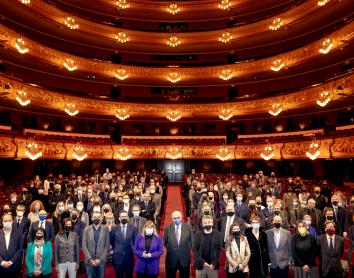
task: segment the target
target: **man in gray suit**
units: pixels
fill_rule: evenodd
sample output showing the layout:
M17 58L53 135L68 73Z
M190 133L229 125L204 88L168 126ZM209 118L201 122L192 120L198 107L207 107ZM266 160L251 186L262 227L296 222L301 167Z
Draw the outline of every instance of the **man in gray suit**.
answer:
M102 217L101 212L93 212L92 216L92 220L93 224L85 228L83 234L82 246L82 250L84 254L87 273L87 278L104 278L104 271L110 244L109 229L106 225L101 225Z
M137 230L140 235L142 231L142 230L147 219L141 216L140 217L141 207L139 204L136 204L132 206L132 209L133 217L129 218L128 223L134 226Z
M275 215L273 218L273 223L274 227L266 232L267 236L269 255L271 263L270 266L270 274L272 278L288 278L289 266L291 263L292 257L291 240L291 236L290 232L282 228L281 229L282 220L281 216Z
M178 269L180 278L190 278L190 251L193 245L193 235L191 226L183 222L182 221L182 215L180 211L174 211L172 214L172 219L173 223L167 226L164 231L164 244L167 249L165 264L166 268L166 277L175 278Z

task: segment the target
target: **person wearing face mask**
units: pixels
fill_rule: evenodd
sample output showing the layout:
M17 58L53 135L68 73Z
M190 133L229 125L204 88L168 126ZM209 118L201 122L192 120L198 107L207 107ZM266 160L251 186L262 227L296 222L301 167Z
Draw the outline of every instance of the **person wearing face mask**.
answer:
M316 203L315 199L311 198L308 198L307 203L307 207L305 208L301 208L299 212L299 219L303 219L304 215L310 215L312 223L310 224L315 228L318 233L321 233L323 229L322 230L323 218L323 213L317 209L315 207Z
M66 196L65 194L61 192L61 186L60 184L56 184L54 187L54 193L50 196L49 201L50 206L51 210L51 211L55 211L56 208L58 203L61 202L65 202L66 198Z
M84 224L86 228L89 224L89 217L88 213L84 210L84 204L82 202L78 202L76 205L76 209L78 210L79 214L79 218Z
M195 227L197 232L203 230L203 224L202 220L204 216L209 216L213 218L212 212L210 206L206 204L201 207L201 215L198 219ZM214 221L213 224L213 228L216 229L217 227L216 221Z
M316 239L318 238L318 234L316 230L312 225L312 220L310 215L304 215L303 220L304 224L305 224L310 235L314 237Z
M123 210L128 212L128 216L131 217L133 216L132 212L132 208L133 204L131 204L131 202L130 198L127 194L123 194L122 197L122 203L119 205L114 213L117 219L121 210L122 211Z
M79 237L77 233L73 231L73 222L71 218L67 218L63 220L63 227L59 233L55 237L55 244L54 259L56 272L58 273L58 278L65 278L67 273L69 278L75 278L78 268L79 270L80 256L80 248Z
M156 187L154 186L150 186L149 191L151 198L152 203L154 203L155 207L155 214L156 216L160 215L161 208L161 204L162 196L158 193L156 191Z
M25 211L28 212L29 210L30 205L32 201L32 196L29 192L27 187L24 186L22 189L22 192L19 197L19 203L25 206Z
M222 196L221 200L219 202L219 206L220 216L223 217L221 216L226 216L226 212L227 202L229 198L227 193L223 193Z
M290 232L282 228L281 227L282 219L280 215L275 215L273 219L273 228L267 231L266 230L270 261L270 274L271 278L288 278L289 269L289 265L291 265L292 258L291 237Z
M82 245L82 241L83 231L85 227L85 224L81 221L80 216L80 215L79 211L75 208L71 210L71 216L73 227L73 231L76 232L79 238L79 242L81 248Z
M322 194L320 186L315 186L314 189L313 193L309 195L309 198L311 198L315 199L316 203L316 205L315 207L321 211L323 211L326 206L326 197Z
M175 278L178 270L179 272L179 278L190 278L190 252L193 245L193 234L192 229L190 225L183 222L182 217L182 213L179 211L174 211L172 214L172 221L174 222L164 228L164 244L167 250L165 263L166 269L166 277Z
M27 241L26 241L29 231L30 226L30 222L27 217L24 216L25 210L25 206L21 205L17 205L16 212L16 217L14 218L13 227L14 229L18 229L21 233L23 235L24 241L24 249L26 249L27 245Z
M30 211L28 215L28 219L30 220L31 224L37 221L38 221L39 211L44 209L43 203L37 200L36 200L32 202L30 206Z
M316 241L308 232L306 224L302 220L297 223L296 231L291 241L292 251L292 255L294 260L295 274L295 278L303 278L307 277L316 278L318 277L318 273L316 263L316 253L317 245Z
M320 261L320 274L321 278L338 278L343 277L343 271L341 261L344 251L344 241L343 237L335 234L335 223L332 221L327 221L324 223L325 231L326 233L321 235L317 240L317 244L319 257Z
M293 200L294 198L298 199L297 198L296 194L294 194L292 189L290 186L287 191L283 195L283 202L284 202L286 207L290 209L294 208L293 207Z
M149 220L145 224L142 233L137 235L134 246L133 250L136 257L136 262L134 270L137 274L137 278L157 278L159 275L159 266L160 258L163 254L163 245L161 237L158 235L155 224Z
M242 215L242 220L243 218L246 223L250 223L252 218L256 216L258 216L260 219L260 224L263 229L266 225L266 221L264 215L261 211L257 210L255 198L249 198L248 201L248 208L246 212ZM245 225L249 227L249 224L247 224Z
M192 196L192 204L194 209L195 215L197 212L197 210L199 206L200 200L203 194L202 191L202 187L200 183L198 182L195 186L195 190Z
M115 218L113 213L112 212L108 212L110 213L107 213L106 218L106 223L107 221L106 226L109 228L110 232L113 228L114 227L116 226L115 222Z
M15 215L17 205L19 204L18 197L16 193L12 193L10 196L10 213L11 211L12 215Z
M273 228L273 220L276 215L281 216L282 220L281 227L284 229L289 230L290 226L288 222L287 218L284 211L283 212L278 204L277 203L274 207L273 215L267 218L265 225L265 229L268 230Z
M349 220L347 211L343 208L344 207L339 206L340 197L337 195L332 195L331 200L332 207L331 205L331 207L333 211L333 220L336 224L336 230L338 234L344 237L347 237L347 233L349 230Z
M65 205L64 202L58 202L55 210L53 214L52 221L54 229L54 234L57 235L60 231L61 233L63 225L62 222L65 218L70 217L70 213L65 209Z
M104 188L104 191L100 192L99 195L100 198L102 202L102 204L108 204L110 200L110 187L107 183Z
M155 212L155 205L151 200L151 198L150 193L146 192L143 195L143 201L141 204L141 216L145 217L148 220L155 222L155 216L154 218Z
M52 250L52 242L46 240L46 232L43 228L39 228L34 231L34 237L28 245L26 256L26 271L27 277L48 278L51 276L52 272L52 265L51 267L53 253Z
M74 204L78 205L77 204L78 202L82 202L84 206L87 204L88 198L87 194L83 191L82 187L79 187L77 191L77 195L76 193L73 198L74 200Z
M18 278L20 271L22 256L24 239L22 234L19 229L13 229L13 219L12 214L8 213L3 215L2 220L2 228L0 231L0 276L5 277Z
M262 210L262 212L264 215L267 220L270 216L274 215L273 214L273 210L274 202L272 197L268 196L266 199L266 201L267 207Z
M141 209L140 205L136 204L134 204L132 208L132 211L133 217L130 217L128 221L128 223L134 225L134 226L137 230L139 234L141 233L147 219L141 216L140 215Z
M238 217L242 217L246 212L248 209L247 203L243 202L244 197L242 193L237 193L236 195L235 212L236 213Z
M108 227L104 225L101 225L102 215L98 212L92 212L92 224L85 228L83 233L82 248L85 260L85 264L88 278L104 278L105 267L107 260L107 255L109 251L110 242L109 231Z
M234 223L238 223L242 231L246 230L245 229L245 223L246 223L244 219L235 215L235 210L234 206L230 204L226 208L226 216L222 216L221 219L221 234L223 241L224 245L226 243L228 238L229 238L229 234L230 228Z
M54 238L54 228L52 222L48 221L47 218L47 212L44 210L40 210L39 213L39 220L31 224L28 236L29 241L33 241L35 238L35 232L38 228L42 228L44 229L46 233L45 236L45 240L48 241L52 241Z
M196 278L202 278L206 277L211 278L218 278L218 272L220 257L222 249L222 238L220 232L213 228L214 223L213 218L209 215L205 215L202 219L203 230L196 232L195 237L194 253L194 257L196 272Z
M116 275L116 278L132 278L133 276L134 257L133 248L137 234L137 229L132 225L128 223L128 214L126 211L122 210L119 215L119 223L117 226L113 227L110 233L110 243L112 247L113 253L113 262Z

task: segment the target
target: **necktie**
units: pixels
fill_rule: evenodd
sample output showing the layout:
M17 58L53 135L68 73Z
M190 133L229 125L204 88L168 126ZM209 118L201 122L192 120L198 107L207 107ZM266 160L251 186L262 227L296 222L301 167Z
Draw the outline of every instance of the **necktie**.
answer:
M17 227L19 227L20 223L21 220L19 218L17 221Z
M123 226L122 227L123 238L125 241L126 235L126 229L125 225Z
M178 245L179 245L180 237L180 227L178 226L176 226L176 232L175 230L176 234L176 240Z
M272 215L272 209L270 207L269 211L269 214Z
M148 202L146 200L145 205L147 209L148 206Z
M333 240L331 236L330 240L329 251L331 258L333 255L334 248L333 245Z
M137 229L138 229L138 221L137 217L134 221L134 224Z

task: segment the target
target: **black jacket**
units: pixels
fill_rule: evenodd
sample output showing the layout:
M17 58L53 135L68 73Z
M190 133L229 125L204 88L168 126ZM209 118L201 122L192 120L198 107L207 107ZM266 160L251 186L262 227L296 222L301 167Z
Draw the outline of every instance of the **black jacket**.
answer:
M211 255L210 253L211 264L216 268L214 269L218 269L219 265L220 256L222 248L222 243L221 234L218 230L214 229L213 228L211 239L212 237L211 248ZM202 257L203 249L203 239L204 239L203 235L204 231L198 231L195 236L194 257L195 255L195 268L198 270L202 270L204 265L205 261Z

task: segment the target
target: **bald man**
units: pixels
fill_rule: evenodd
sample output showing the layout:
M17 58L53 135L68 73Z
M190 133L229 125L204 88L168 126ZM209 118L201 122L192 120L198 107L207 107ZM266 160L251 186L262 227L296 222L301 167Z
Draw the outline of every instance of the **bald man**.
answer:
M191 226L183 222L182 217L182 213L179 211L174 211L172 214L172 219L173 223L165 227L164 234L164 244L167 250L165 263L166 269L166 277L170 277L175 278L178 270L180 278L188 278L190 275L190 251L193 246L193 235Z

